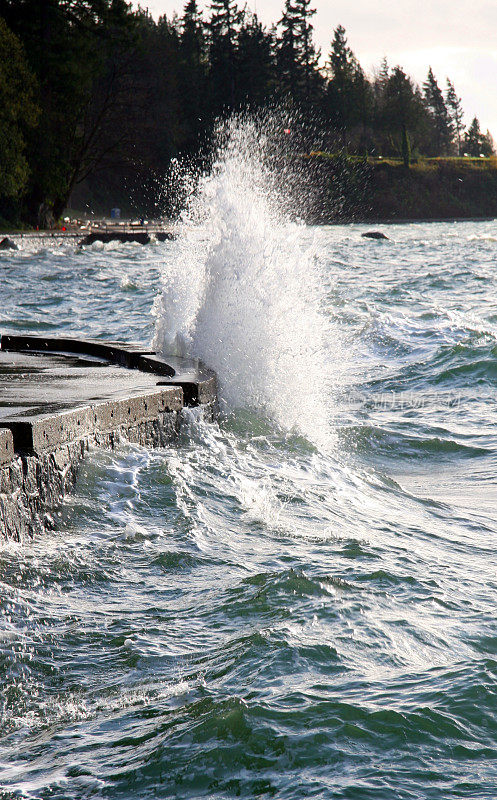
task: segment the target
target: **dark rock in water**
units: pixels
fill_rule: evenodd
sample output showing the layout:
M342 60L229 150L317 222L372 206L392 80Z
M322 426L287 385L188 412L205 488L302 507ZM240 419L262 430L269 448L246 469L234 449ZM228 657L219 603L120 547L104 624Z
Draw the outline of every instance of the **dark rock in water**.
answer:
M362 237L366 238L382 240L386 240L390 237L387 236L383 233L379 231L367 231L369 232L361 233Z
M160 242L175 239L175 234L169 231L155 231L150 233L141 231L129 231L125 232L117 231L108 232L102 231L90 233L79 242L79 246L88 245L98 242L106 243L115 241L122 242L136 242L143 245L151 243L151 236L155 236L155 239Z
M7 237L4 237L0 242L0 250L18 250L17 244Z
M122 243L129 242L136 242L144 245L150 243L150 237L148 233L138 232L95 232L89 234L80 241L79 246L90 245L96 242L108 243L110 242L117 241Z

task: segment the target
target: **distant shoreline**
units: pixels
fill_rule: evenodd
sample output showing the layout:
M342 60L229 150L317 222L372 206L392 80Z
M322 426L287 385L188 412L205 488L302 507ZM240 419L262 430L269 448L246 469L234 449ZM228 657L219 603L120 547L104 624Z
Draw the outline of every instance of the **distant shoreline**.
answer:
M345 159L322 154L307 159L312 202L307 219L323 223L348 222L364 222L368 224L406 224L410 222L443 222L492 220L497 218L497 159L473 162L452 160L419 161L408 169L398 162Z
M437 224L492 222L497 222L497 215L477 217L417 218L391 219L385 218L341 220L322 220L306 223L323 227L330 226L334 227L341 226L345 227L352 226L367 226L425 224L430 223ZM81 239L88 234L88 230L74 230L46 229L40 230L0 229L0 239L11 236L22 239L27 238ZM159 226L153 224L149 227L136 227L135 232L152 233L159 231ZM102 232L110 233L112 232L119 233L122 229L101 228ZM169 232L172 224L160 227L160 231ZM100 230L97 228L94 232Z
M335 221L337 222L321 223L324 225L365 225L369 226L376 225L396 225L413 224L436 223L451 223L488 222L497 221L497 215L490 216L472 217L426 218L384 219L386 218L353 220L346 222Z

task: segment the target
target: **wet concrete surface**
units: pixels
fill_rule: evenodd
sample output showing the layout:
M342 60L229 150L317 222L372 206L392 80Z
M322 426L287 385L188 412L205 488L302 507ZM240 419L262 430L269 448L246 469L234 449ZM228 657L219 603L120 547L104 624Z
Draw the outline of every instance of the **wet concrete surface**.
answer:
M216 401L216 376L197 361L172 357L166 360L141 344L40 336L5 334L0 339L0 428L9 428L13 434L15 452L44 452L68 442L106 432L122 430L159 418L163 413L178 412L185 405L213 405Z
M94 403L142 394L156 388L158 380L158 375L114 365L102 358L67 354L12 352L0 350L0 419L37 414L53 413Z
M194 359L163 358L141 344L42 336L3 334L0 340L0 535L18 540L44 531L53 524L52 512L56 509L75 480L79 463L90 446L115 447L122 439L149 447L162 447L175 440L181 425L181 411L185 405L203 405L207 414L214 415L216 404L216 376Z

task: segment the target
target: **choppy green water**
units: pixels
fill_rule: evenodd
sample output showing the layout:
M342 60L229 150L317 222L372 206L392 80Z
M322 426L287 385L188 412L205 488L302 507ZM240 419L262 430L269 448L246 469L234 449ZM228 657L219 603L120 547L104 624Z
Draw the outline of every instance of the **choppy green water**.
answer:
M54 531L39 541L0 545L1 616L0 627L0 796L59 800L89 798L349 798L353 800L497 798L497 368L497 222L391 226L389 243L360 239L361 226L302 231L302 238L316 237L324 271L323 302L330 321L332 382L327 401L336 441L324 450L305 437L284 431L255 409L238 410L212 425L190 413L178 447L152 452L130 446L114 453L92 452ZM76 252L69 247L26 250L0 256L1 330L65 333L149 341L152 335L151 307L163 265L176 258L176 242L142 248L125 245Z

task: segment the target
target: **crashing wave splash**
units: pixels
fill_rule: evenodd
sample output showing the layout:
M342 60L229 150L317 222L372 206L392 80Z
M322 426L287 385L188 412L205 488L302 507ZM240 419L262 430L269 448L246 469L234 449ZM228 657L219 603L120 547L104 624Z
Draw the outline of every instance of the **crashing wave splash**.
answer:
M188 187L189 201L178 227L178 240L162 266L162 290L154 305L156 320L154 347L161 353L199 357L218 374L221 406L226 410L248 406L270 416L278 426L301 433L319 445L330 441L329 408L331 376L336 369L331 357L329 324L321 311L322 285L320 261L311 232L303 224L290 220L284 209L290 185L284 159L276 158L281 121L274 118L263 120L238 116L219 126L218 145L212 170L197 181L186 171L182 183Z

